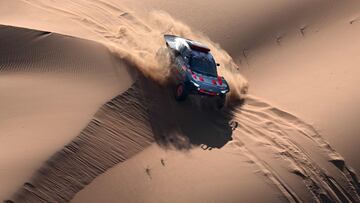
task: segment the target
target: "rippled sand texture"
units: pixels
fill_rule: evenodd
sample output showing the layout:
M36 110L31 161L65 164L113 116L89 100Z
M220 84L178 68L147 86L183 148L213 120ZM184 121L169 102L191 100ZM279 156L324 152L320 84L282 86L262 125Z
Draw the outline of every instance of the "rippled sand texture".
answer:
M112 98L129 88L132 84L132 76L124 64L116 57L111 54L107 48L97 43L52 33L5 26L0 26L0 107L0 149L0 198L11 195L18 188L53 154L78 135L81 130L88 124L94 114L101 106Z
M64 147L64 149L52 156L33 178L30 183L26 183L16 199L16 202L39 202L43 201L48 202L68 202L75 194L99 175L116 164L124 161L145 148L154 140L151 131L146 110L146 106L142 100L141 91L135 84L129 90L113 99L100 108L86 128L81 133L78 137Z

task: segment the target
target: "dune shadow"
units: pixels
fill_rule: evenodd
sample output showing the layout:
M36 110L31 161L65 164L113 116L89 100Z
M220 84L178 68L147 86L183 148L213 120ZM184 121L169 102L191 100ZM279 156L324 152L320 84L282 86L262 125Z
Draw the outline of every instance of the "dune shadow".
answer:
M161 147L174 147L180 150L186 150L195 146L204 145L207 149L223 147L226 143L232 140L232 129L229 124L232 119L231 109L229 108L218 110L210 106L205 106L201 104L198 97L193 96L182 102L175 101L172 88L168 85L160 85L148 79L143 78L142 83L144 94L148 101L148 108L149 118L154 135L155 140ZM234 106L242 105L240 103Z

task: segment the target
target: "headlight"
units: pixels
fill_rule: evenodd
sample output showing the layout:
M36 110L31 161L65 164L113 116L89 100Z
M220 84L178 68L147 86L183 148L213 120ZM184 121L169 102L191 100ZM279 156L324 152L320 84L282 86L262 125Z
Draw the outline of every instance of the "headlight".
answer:
M195 82L191 81L196 87L197 87L201 86Z

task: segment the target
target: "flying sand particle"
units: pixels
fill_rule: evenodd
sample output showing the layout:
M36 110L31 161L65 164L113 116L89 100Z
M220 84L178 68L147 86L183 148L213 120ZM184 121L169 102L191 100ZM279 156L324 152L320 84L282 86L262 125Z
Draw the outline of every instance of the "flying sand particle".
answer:
M281 43L281 42L284 37L285 36L279 36L276 38L276 42L280 47Z
M360 21L360 17L358 17L354 19L349 22L351 24L352 24L356 23Z
M248 57L249 49L245 48L244 48L242 52L244 57L247 58Z
M305 36L305 31L307 28L307 26L303 26L300 28L300 32L302 36Z
M146 174L148 175L150 179L152 178L151 175L151 170L148 166L145 170Z

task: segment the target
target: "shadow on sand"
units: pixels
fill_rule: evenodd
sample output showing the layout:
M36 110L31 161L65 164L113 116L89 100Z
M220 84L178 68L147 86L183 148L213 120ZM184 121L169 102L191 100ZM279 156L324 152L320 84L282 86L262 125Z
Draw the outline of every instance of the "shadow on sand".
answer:
M180 102L175 101L172 88L168 86L166 87L160 85L146 78L141 78L141 84L144 94L148 101L148 108L149 118L153 131L155 140L161 147L174 147L179 150L187 150L195 146L204 145L208 148L221 148L228 142L232 140L232 128L230 125L232 118L231 109L225 108L221 110L216 110L214 107L201 105L196 96L189 97L186 101ZM238 106L242 104L241 102L234 106Z

